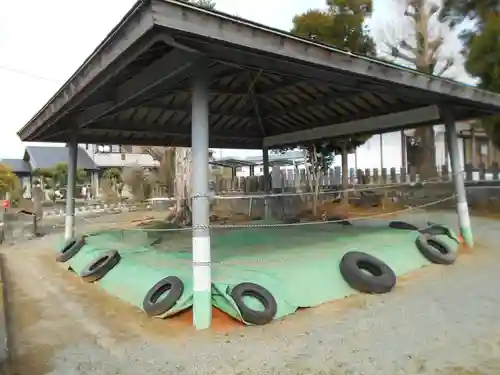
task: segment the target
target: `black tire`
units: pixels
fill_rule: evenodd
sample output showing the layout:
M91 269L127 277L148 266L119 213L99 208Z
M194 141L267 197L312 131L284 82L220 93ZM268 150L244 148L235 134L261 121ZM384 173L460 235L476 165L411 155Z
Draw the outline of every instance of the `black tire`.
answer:
M419 229L418 227L412 224L402 221L392 221L389 223L389 227L395 229L409 230L413 230L414 231Z
M431 225L426 228L419 230L420 233L425 235L434 236L445 235L452 239L456 240L458 242L454 236L452 234L449 228L446 227L438 224L432 223Z
M439 239L434 236L429 235L425 234L420 234L417 238L415 243L418 249L423 256L431 262L437 264L446 265L450 265L454 263L457 257L457 252L453 251L448 245Z
M393 270L386 264L377 258L368 254L361 252L353 251L345 254L342 258L339 265L340 272L345 281L354 289L366 293L380 294L390 292L396 284L396 276Z
M55 261L63 263L68 261L74 257L83 247L86 243L85 237L83 236L78 238L74 238L66 242L62 249L59 252Z
M175 276L170 276L165 278L164 278L155 284L148 292L143 301L143 309L148 317L155 317L164 314L173 308L181 297L184 291L184 284L181 279ZM164 293L169 292L164 298L161 298Z
M85 267L80 274L83 280L90 283L100 280L102 278L120 262L121 257L118 251L114 250L111 250L104 253L96 258Z
M277 312L277 302L271 293L263 287L254 283L245 282L237 285L232 289L230 295L236 304L240 312L242 318L245 322L256 325L264 325L270 323L274 318ZM260 311L249 308L244 302L242 298L246 296L256 298L264 306L264 310Z

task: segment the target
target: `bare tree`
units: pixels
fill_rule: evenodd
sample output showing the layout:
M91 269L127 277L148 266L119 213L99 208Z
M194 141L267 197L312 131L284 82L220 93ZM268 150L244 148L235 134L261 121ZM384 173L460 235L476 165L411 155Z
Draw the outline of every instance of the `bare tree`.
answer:
M142 151L152 156L153 160L157 161L159 165L156 172L157 182L162 188L167 196L174 196L174 192L175 170L176 172L175 165L176 148L172 147L147 147L143 147Z
M190 225L192 219L191 215L192 211L191 198L190 200L191 190L191 174L192 154L190 148L176 148L175 153L175 177L174 192L176 200L175 209L171 217L171 221L181 225Z
M456 78L456 67L461 65L459 47L456 43L458 37L450 29L448 24L439 20L438 16L441 4L432 0L392 0L393 10L395 8L397 20L389 15L383 24L373 30L379 56L383 57L401 65L410 67L427 74ZM415 152L414 159L419 174L425 178L432 177L435 173L436 156L434 130L432 126L424 126L414 130L411 138L412 148Z
M175 197L175 205L167 220L180 225L191 225L191 202L190 198L191 188L191 149L187 148L161 147L142 147L143 151L151 155L153 159L159 162L159 167L157 173L157 180L165 190L168 196Z
M459 51L453 48L445 48L454 44L453 40L456 39L456 34L451 31L448 24L439 21L438 16L440 8L439 3L431 0L392 0L396 14L400 17L397 23L390 19L374 31L378 50L378 54L395 62L418 70L424 73L440 76L453 76L452 67L458 63Z
M145 199L149 198L151 190L151 186L150 182L147 177L144 169L138 165L123 168L121 179L125 185L127 185L135 201L142 201Z

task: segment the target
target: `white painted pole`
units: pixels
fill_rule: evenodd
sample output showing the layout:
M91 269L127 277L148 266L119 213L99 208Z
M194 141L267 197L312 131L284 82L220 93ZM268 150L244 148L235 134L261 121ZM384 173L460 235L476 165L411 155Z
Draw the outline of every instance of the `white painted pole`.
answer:
M205 329L210 327L212 318L211 279L211 257L209 219L210 214L209 195L209 117L207 75L206 66L198 66L195 72L193 82L192 113L192 210L193 231L192 233L193 269L193 323L196 329Z
M75 206L76 180L77 158L78 151L77 138L77 131L72 131L70 142L67 143L68 153L68 164L67 162L68 170L67 189L66 200L65 229L65 240L68 241L72 239L75 235Z
M271 186L269 164L269 151L267 147L263 147L262 151L263 167L264 191L266 195L266 198L264 198L264 211L265 219L268 220L271 218L271 214L269 198L267 196L270 192Z
M384 167L383 149L383 134L380 134L380 166L381 172Z
M401 144L401 150L402 154L401 161L401 167L405 169L407 172L408 167L407 156L407 140L404 129L402 129L400 134Z
M453 114L450 109L443 112L445 120L447 144L449 151L453 180L455 188L457 211L461 235L467 245L472 248L473 246L473 237L469 214L466 192L463 171L461 171L458 138Z

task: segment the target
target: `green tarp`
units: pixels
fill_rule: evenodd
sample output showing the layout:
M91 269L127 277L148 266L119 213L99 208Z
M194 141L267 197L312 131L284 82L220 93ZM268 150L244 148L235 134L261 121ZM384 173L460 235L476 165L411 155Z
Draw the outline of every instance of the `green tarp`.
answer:
M212 230L212 252L213 306L242 321L238 310L230 296L231 288L242 282L251 282L261 285L270 291L277 301L278 309L275 320L294 312L300 307L311 307L356 293L343 279L339 271L339 261L347 251L361 251L375 256L388 264L398 276L405 274L429 264L416 247L415 240L418 235L416 231L392 229L386 226L344 226L334 224ZM172 232L129 230L114 230L90 234L87 238L87 244L68 264L75 272L80 273L84 267L103 252L113 249L120 251L122 259L118 266L96 283L104 290L142 309L142 302L149 289L157 282L166 276L177 276L185 283L184 294L174 309L163 316L169 316L192 306L191 231ZM446 236L439 236L455 251L459 242ZM257 301L247 299L249 307L259 308Z

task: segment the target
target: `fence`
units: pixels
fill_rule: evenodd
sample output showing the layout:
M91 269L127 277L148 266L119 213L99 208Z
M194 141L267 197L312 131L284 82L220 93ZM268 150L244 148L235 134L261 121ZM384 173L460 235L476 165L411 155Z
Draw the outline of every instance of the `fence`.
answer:
M394 168L386 169L358 169L350 168L348 179L350 185L377 185L396 184L416 182L420 181L420 178L416 171L416 168L410 168L408 172L405 168L398 169ZM247 177L235 177L231 178L217 177L214 182L214 189L216 194L222 194L228 192L261 193L265 191L264 180L263 176L249 176ZM498 163L494 162L488 167L482 164L479 168L475 168L470 164L466 164L464 170L464 176L466 181L500 181L500 169ZM281 170L281 175L283 191L289 191L298 188L306 188L310 186L305 169L295 170ZM326 174L320 178L320 184L323 189L334 189L341 185L342 175L340 166L328 170ZM451 172L446 164L436 168L435 175L439 181L446 182L451 181L452 177Z

